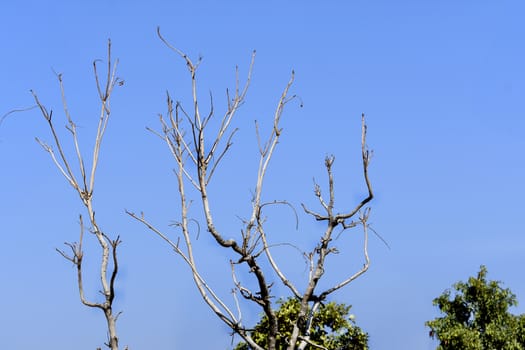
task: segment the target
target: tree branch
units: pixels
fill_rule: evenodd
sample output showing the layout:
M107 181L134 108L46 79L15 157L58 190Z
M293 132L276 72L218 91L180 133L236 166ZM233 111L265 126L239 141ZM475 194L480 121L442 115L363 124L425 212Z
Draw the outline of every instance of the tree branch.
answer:
M102 251L100 269L100 282L102 286L102 293L105 299L103 303L92 302L87 300L84 293L82 273L82 262L84 254L82 250L82 244L84 228L82 215L80 215L80 236L79 243L65 243L73 251L71 256L58 249L57 250L64 258L76 265L77 269L77 281L81 302L88 307L94 307L102 309L106 319L109 339L106 345L113 350L118 350L118 338L116 328L116 320L118 316L112 313L112 304L115 297L115 282L118 272L117 246L121 243L119 236L116 240L111 240L99 227L95 218L95 212L92 201L96 170L99 158L101 143L106 129L110 114L109 106L112 90L116 83L122 85L116 75L117 62L112 69L111 60L111 42L108 40L108 68L106 85L102 91L96 66L96 60L93 64L95 79L101 104L101 108L93 152L90 177L88 186L86 170L83 157L78 140L76 125L72 118L67 104L62 76L61 74L56 74L59 82L64 113L68 122L67 129L71 134L82 180L80 185L63 150L62 144L53 124L52 115L39 100L37 94L31 91L36 103L47 122L59 153L59 160L51 147L37 138L37 142L49 153L55 165L70 184L77 192L87 212L91 227L91 231L96 237ZM112 263L111 275L108 280L107 271L109 264L110 247L111 245Z

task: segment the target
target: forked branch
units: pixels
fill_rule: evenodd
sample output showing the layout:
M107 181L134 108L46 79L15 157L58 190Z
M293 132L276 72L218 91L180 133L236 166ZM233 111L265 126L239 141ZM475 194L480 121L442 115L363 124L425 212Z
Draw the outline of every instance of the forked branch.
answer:
M100 113L91 162L91 170L88 177L85 164L84 156L80 148L76 126L70 113L67 103L62 74L56 74L60 87L63 109L67 122L66 128L71 134L78 165L78 171L82 180L78 181L70 161L66 155L63 144L55 128L52 117L52 111L48 112L44 105L40 101L36 93L31 91L36 103L48 125L54 140L54 146L58 151L58 158L55 154L53 147L37 139L40 144L50 155L55 165L71 186L75 189L85 208L91 226L90 231L97 238L101 251L100 272L99 276L104 298L103 302L90 301L85 297L83 283L82 263L84 255L82 248L84 225L82 214L80 217L80 237L78 243L65 243L71 250L72 256L61 250L56 249L63 257L74 264L77 269L77 280L80 298L84 305L101 309L104 313L106 320L109 340L105 344L112 350L118 350L118 338L116 328L116 322L118 315L114 315L112 308L115 295L115 283L118 272L118 266L117 249L121 241L119 237L113 240L101 230L96 220L93 205L93 194L95 182L96 171L99 159L101 145L111 112L110 107L111 94L116 85L122 85L122 81L116 76L117 60L112 67L111 56L111 42L108 40L108 69L106 82L103 89L100 84L96 61L93 63L94 69L94 74L100 101ZM111 272L108 278L108 268Z

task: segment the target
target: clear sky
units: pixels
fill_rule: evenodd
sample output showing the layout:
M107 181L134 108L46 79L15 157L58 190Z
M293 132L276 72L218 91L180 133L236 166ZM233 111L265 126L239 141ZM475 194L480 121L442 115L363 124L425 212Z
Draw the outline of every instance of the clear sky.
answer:
M293 68L297 76L293 89L305 105L289 104L282 119L284 131L266 183L266 200L286 199L296 206L314 202L312 176L324 185L323 159L327 154L336 154L335 173L338 209L343 212L365 193L359 166L360 114L366 113L369 129L368 145L375 150L370 172L376 197L372 205L371 225L392 247L371 236L371 268L364 276L334 296L334 300L351 304L358 324L370 334L371 349L434 349L423 322L438 315L431 301L453 283L475 274L482 263L488 267L489 278L503 281L523 302L514 312L525 312L525 230L523 225L525 189L525 45L524 2L518 1L151 1L3 1L0 7L0 114L34 104L28 90L35 89L43 103L54 109L57 126L64 123L55 71L63 73L70 109L80 129L83 148L88 152L94 133L98 106L91 61L105 58L107 38L112 38L114 57L120 58L119 75L126 83L113 93L113 113L103 146L95 202L98 220L105 230L123 238L116 310L123 310L118 323L121 344L134 349L231 349L228 331L201 301L182 262L162 242L125 214L124 209L142 212L176 238L178 232L168 225L179 216L173 163L165 146L144 127L158 127L157 114L165 111L165 90L178 100L188 101L189 81L184 62L165 47L155 35L159 25L166 38L193 57L204 57L199 73L202 92L213 91L218 111L223 109L225 87L233 87L235 64L245 73L253 48L258 51L250 92L237 118L240 131L228 160L214 184L215 203L223 230L239 232L239 217L249 212L257 152L253 120L268 126L278 98ZM0 277L0 349L94 349L106 339L102 313L79 304L74 268L54 251L65 241L77 240L80 206L75 195L33 137L52 141L43 119L36 110L9 115L0 126ZM227 297L232 285L224 254L202 235L197 245L204 269L218 290ZM276 233L312 242L322 229L301 213L298 232L290 213L276 211ZM356 247L360 243L358 234L340 243L350 249L332 265L334 275L347 273L363 263ZM300 256L293 266L297 279L306 278ZM86 293L96 295L98 287L87 280ZM257 311L247 311L246 318L256 319ZM297 253L284 250L292 258Z

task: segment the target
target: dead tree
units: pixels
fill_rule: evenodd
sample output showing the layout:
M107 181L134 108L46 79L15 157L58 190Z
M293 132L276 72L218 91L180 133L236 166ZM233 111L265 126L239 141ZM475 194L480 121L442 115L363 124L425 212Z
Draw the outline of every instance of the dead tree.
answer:
M332 168L334 156L326 158L325 165L328 177L328 196L322 194L320 185L316 184L314 190L320 204L321 211L315 211L303 205L304 211L315 220L325 222L326 227L315 247L304 255L309 259L310 271L306 289L300 291L294 282L287 277L274 257L265 228L264 209L273 204L289 204L281 201L263 202L262 197L264 180L271 159L281 135L280 121L284 108L296 96L290 96L289 91L294 79L294 72L282 93L273 116L273 128L264 143L261 139L258 126L256 132L259 143L259 165L251 207L251 216L243 222L239 237L235 239L227 239L215 223L211 202L216 198L211 198L208 190L214 174L232 144L232 138L237 130L232 127L234 116L245 99L250 83L255 55L254 51L245 84L241 86L237 73L236 85L233 94L227 93L228 105L215 134L208 135L210 121L214 116L213 102L208 114L202 115L198 98L196 73L201 60L195 63L184 53L165 40L158 31L159 38L172 50L184 60L191 76L191 89L192 103L191 110L187 110L178 102L174 102L167 94L167 115L160 115L161 131L155 133L165 141L177 165L175 170L181 207L180 220L177 224L181 231L183 243L171 238L147 220L143 214L128 213L164 240L185 261L191 272L196 286L202 298L217 316L253 349L277 349L278 322L274 307L275 303L271 292L273 284L279 281L270 280L275 273L280 281L301 304L300 312L297 320L290 320L294 325L293 335L287 340L288 350L303 349L308 345L323 348L311 341L309 336L313 318L319 306L329 295L345 286L367 271L369 264L368 249L368 218L371 210L365 205L374 197L368 174L368 170L371 154L366 147L366 123L362 115L361 146L362 167L368 195L353 208L343 213L335 213L335 189ZM195 235L190 226L190 201L188 197L194 193L199 199L199 207L208 232L220 247L224 248L230 253L234 290L232 306L220 297L203 275L194 256L193 242ZM352 274L342 277L340 282L324 290L319 290L319 281L324 275L326 258L336 251L334 233L336 229L345 230L358 226L363 229L364 241L363 251L364 261L362 268ZM238 296L254 303L261 308L269 321L268 338L267 344L261 346L252 339L249 328L243 324ZM256 290L251 290L237 280L234 268L238 265L244 265L255 280ZM264 265L272 266L273 271L265 270Z
M91 168L85 166L85 157L81 151L78 140L77 127L70 114L66 100L62 74L57 74L60 87L63 109L67 122L66 128L71 135L77 160L67 159L63 144L54 126L52 110L48 111L38 98L35 92L31 91L35 101L50 129L53 139L54 147L36 138L37 142L49 153L55 165L77 193L86 211L90 226L89 231L97 239L101 252L99 276L101 287L100 292L103 296L103 302L90 301L84 294L82 265L84 256L82 246L85 229L83 215L79 216L80 233L78 242L64 244L72 250L69 254L57 248L58 252L66 259L76 265L78 290L82 304L92 308L98 308L103 311L107 324L108 340L104 345L113 350L118 350L118 339L116 327L116 323L119 313L115 314L113 310L113 303L115 296L115 282L118 270L117 248L121 242L119 235L114 239L110 238L101 228L96 220L93 199L96 173L101 145L111 113L110 101L113 90L116 85L122 85L122 81L116 76L116 71L118 60L112 66L111 57L111 42L108 40L108 52L107 75L105 84L101 84L97 70L97 61L93 61L94 73L100 101L100 111L94 147L92 153ZM74 171L73 163L78 163L78 169Z

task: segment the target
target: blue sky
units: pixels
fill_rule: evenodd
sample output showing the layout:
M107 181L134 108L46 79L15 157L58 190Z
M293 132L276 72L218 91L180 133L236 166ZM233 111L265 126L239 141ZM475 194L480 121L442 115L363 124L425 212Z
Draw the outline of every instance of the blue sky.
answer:
M106 41L111 37L114 57L120 58L119 73L126 83L114 93L112 117L102 151L95 203L98 220L106 231L121 235L121 268L116 307L124 311L118 322L121 343L133 349L232 348L228 331L198 298L188 272L177 257L154 236L124 214L124 209L141 211L175 237L178 233L167 225L178 217L174 165L165 146L144 128L158 126L157 114L165 111L165 91L184 102L189 98L189 79L183 62L159 41L154 30L159 26L167 39L193 57L204 56L199 72L201 91L213 90L218 110L223 108L225 87L233 87L235 64L245 73L253 50L258 50L251 89L237 119L240 128L230 157L216 180L214 191L223 230L238 232L238 217L247 214L254 181L257 152L253 120L267 126L278 98L293 68L297 76L292 92L299 95L305 107L290 103L283 118L284 131L266 183L266 199L286 199L295 205L314 202L312 176L324 184L323 157L336 154L335 175L340 212L349 207L365 193L359 167L360 114L366 113L369 129L368 145L375 151L370 173L375 193L371 224L391 246L390 250L373 236L370 244L371 270L333 298L352 305L358 324L370 334L371 349L434 349L423 323L437 315L431 301L453 283L476 273L481 264L488 266L489 278L502 280L523 302L514 312L525 312L525 286L520 267L525 265L524 203L525 97L524 3L517 1L341 1L325 2L157 1L96 1L84 2L5 2L0 5L0 114L33 104L29 89L35 89L43 103L55 110L57 125L63 123L58 85L53 70L63 73L70 109L80 128L82 145L87 151L91 145L98 105L91 67L92 59L105 59ZM105 331L101 313L83 307L78 300L74 269L54 251L65 241L77 240L80 206L76 197L33 137L52 140L42 117L35 111L9 115L0 126L0 215L1 221L0 272L4 282L0 291L0 347L7 349L49 348L58 349L94 349L103 343ZM204 269L224 296L232 287L229 272L220 265L228 259L205 237L197 243ZM275 231L306 244L315 238L321 228L301 214L298 232L289 213L275 211ZM358 235L340 240L348 250L333 264L333 275L346 273L360 264ZM300 257L288 266L299 279L306 277ZM245 316L255 320L258 312L252 309ZM98 287L90 285L86 292L95 295Z

